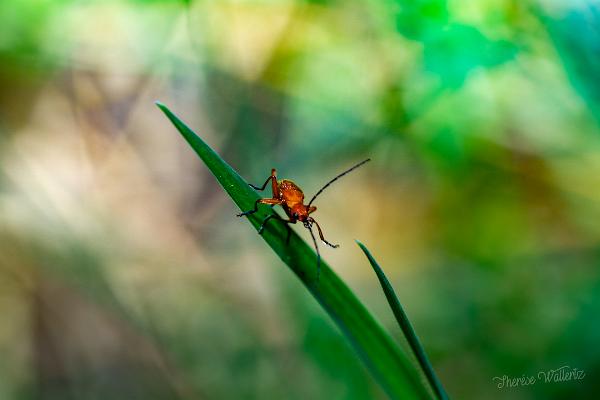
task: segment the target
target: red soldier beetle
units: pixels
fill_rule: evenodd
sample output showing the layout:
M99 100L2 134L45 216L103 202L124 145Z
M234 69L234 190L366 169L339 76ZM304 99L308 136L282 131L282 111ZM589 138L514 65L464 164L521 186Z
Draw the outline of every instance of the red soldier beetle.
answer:
M253 209L237 214L238 217L252 214L258 211L258 204L266 204L272 207L280 204L289 219L285 219L276 214L270 214L263 220L257 233L261 234L264 230L266 223L273 218L286 224L288 230L288 234L286 242L289 241L291 231L287 224L294 224L298 221L302 222L304 226L310 232L317 255L317 270L316 279L318 282L320 275L320 252L312 228L312 224L316 225L320 239L326 244L334 249L340 246L331 243L325 239L321 228L315 219L309 215L317 210L317 206L311 206L314 200L329 186L338 179L366 163L371 159L366 159L341 173L332 179L321 188L312 198L306 206L304 203L304 193L293 181L285 179L277 181L276 169L273 168L270 175L261 187L250 184L248 185L257 190L264 191L270 180L273 194L271 198L264 198L256 200Z

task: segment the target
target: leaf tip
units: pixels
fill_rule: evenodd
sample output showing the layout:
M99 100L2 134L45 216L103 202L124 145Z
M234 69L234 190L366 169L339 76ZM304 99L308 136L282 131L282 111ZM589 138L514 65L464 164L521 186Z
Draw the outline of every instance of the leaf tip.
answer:
M167 108L163 103L158 100L157 99L154 103L157 107L163 111Z
M368 254L368 251L366 247L362 242L357 239L355 239L355 241L357 244L361 249L361 250L367 254Z

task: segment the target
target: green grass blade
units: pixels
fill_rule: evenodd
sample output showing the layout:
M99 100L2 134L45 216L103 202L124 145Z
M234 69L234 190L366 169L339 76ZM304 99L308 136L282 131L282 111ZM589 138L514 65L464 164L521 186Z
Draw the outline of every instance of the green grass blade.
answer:
M316 265L316 253L293 231L288 245L286 242L287 229L275 221L267 226L262 237L275 252L303 283L343 332L375 378L392 399L431 399L428 387L423 384L418 372L407 356L383 329L347 286L330 268L322 259L320 279L315 283ZM158 107L162 110L215 176L225 190L242 211L250 209L259 196L226 162L163 104L157 103ZM259 211L247 218L255 228L259 228L261 220L274 211L268 207L259 207Z
M362 243L357 240L357 243L367 257L379 280L385 294L386 298L399 325L403 333L422 369L436 396L440 399L446 400L448 397L440 381L437 377L419 340L402 306L394 290L386 276L367 248Z

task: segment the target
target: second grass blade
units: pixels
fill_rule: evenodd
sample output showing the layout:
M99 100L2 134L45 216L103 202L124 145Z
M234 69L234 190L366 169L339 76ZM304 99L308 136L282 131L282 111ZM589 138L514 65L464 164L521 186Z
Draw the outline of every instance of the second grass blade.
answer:
M444 400L449 399L441 383L437 377L419 340L394 290L383 271L364 244L356 240L356 242L367 257L379 280L389 305L406 339L410 346L435 394L439 399Z

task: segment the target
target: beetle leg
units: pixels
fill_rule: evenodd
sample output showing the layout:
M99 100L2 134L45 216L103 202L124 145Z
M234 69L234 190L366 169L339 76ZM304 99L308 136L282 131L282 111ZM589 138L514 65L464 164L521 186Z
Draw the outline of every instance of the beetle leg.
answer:
M262 186L263 187L259 187L249 183L249 187L250 186L256 190L260 190L261 191L265 189L270 180L274 180L272 181L276 182L276 170L274 169L272 169L271 174L271 176L269 176Z
M315 249L317 256L316 280L316 282L318 282L320 278L320 274L321 260L319 248L313 232L311 226L306 226L309 231L311 235Z
M272 195L273 199L278 199L281 197L276 175L276 169L273 168L271 172Z
M236 215L239 217L252 214L258 211L258 204L265 204L274 205L281 204L281 201L278 199L270 199L266 198L268 199L258 199L255 201L254 208L250 210L241 213Z
M250 183L248 183L249 186L256 190L261 191L265 189L268 182L272 179L271 175L265 182L262 187L257 186Z
M250 210L249 210L236 215L239 217L252 214L258 211L258 204L260 203L261 199L257 199L254 205L254 208Z
M259 235L260 233L261 235L264 230L266 224L270 219L274 218L286 224L286 228L288 229L288 234L286 239L286 243L289 243L289 239L291 234L291 229L288 224L293 223L295 223L295 221L283 219L279 215L275 214L271 214L264 219L258 231Z
M337 244L335 245L329 242L325 239L321 229L318 223L312 217L311 220L317 227L320 238L324 243L333 248L337 248L340 246Z

